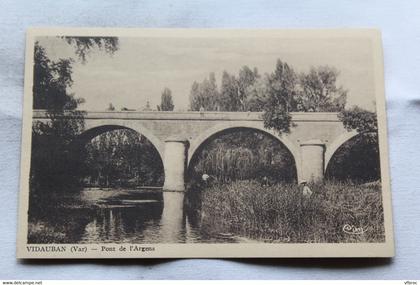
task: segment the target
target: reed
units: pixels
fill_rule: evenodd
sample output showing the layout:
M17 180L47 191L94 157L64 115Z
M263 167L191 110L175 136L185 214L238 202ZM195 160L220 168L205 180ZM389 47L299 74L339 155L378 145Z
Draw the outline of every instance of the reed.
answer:
M211 235L227 233L267 242L314 243L383 242L385 237L384 232L384 223L380 184L354 185L349 182L328 182L324 184L310 185L314 192L310 199L303 199L300 189L296 184L279 184L268 186L263 186L255 181L249 180L247 181L238 181L227 184L216 184L202 191L201 216L201 229ZM352 233L354 229L362 229L362 232Z

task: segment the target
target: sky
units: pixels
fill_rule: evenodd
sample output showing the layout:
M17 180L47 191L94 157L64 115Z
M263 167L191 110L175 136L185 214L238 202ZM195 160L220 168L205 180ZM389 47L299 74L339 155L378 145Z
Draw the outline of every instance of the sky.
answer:
M338 84L348 90L347 107L355 105L371 110L375 109L373 63L371 42L365 38L327 38L241 37L180 37L119 37L119 50L112 55L97 49L91 51L85 63L77 59L73 65L73 85L70 91L85 100L80 109L94 111L105 110L111 102L118 109L125 107L130 109L143 110L148 100L152 108L159 104L162 91L166 87L171 89L176 111L184 111L189 109L189 97L191 86L194 81L200 82L214 71L219 86L223 70L236 75L242 66L247 65L252 68L256 67L260 74L273 72L277 59L287 62L298 72L306 72L312 67L327 65L335 68L339 71ZM75 57L74 48L58 37L40 37L39 42L45 48L50 59Z

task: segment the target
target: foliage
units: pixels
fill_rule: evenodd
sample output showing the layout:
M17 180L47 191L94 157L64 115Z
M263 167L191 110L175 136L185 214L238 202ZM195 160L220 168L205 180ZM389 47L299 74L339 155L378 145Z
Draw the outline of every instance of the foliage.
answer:
M71 144L84 128L84 113L77 110L78 106L85 101L81 98L76 98L74 94L67 92L73 83L72 74L72 64L76 61L72 58L62 58L55 61L50 60L44 48L36 41L34 49L33 109L45 109L50 122L37 122L32 125L32 144L30 178L31 195L36 197L30 201L35 201L40 197L50 196L52 193L74 188L75 185L79 185L85 169L84 164L85 154L83 149L72 149ZM75 48L76 55L84 62L88 53L95 47L102 49L109 53L115 52L118 47L118 38L95 37L60 37Z
M285 62L277 60L275 69L272 73L260 76L256 68L252 69L244 65L239 71L237 76L229 74L226 70L222 73L220 92L217 88L215 77L213 73L201 83L194 82L191 89L190 100L191 110L199 111L201 107L206 111L263 111L264 124L266 128L276 130L279 134L290 131L291 123L290 112L302 111L309 112L337 112L343 110L346 104L347 92L342 86L338 86L337 80L339 73L336 69L326 66L312 67L308 73L297 74L291 66Z
M198 151L190 163L190 176L193 180L200 181L202 174L206 173L215 179L219 182L225 182L248 179L255 179L261 181L265 178L272 183L280 181L290 182L296 180L296 169L293 157L287 149L280 143L276 140L262 133L246 129L240 129L230 133L223 134L211 141Z
M347 97L347 91L342 88L344 87L337 87L337 77L339 76L339 72L335 69L328 66L321 66L319 67L312 67L307 74L303 73L299 75L300 92L298 92L296 100L298 104L297 107L297 111L312 112L338 112L343 110L345 106Z
M342 110L339 114L339 118L343 123L344 126L348 131L355 130L359 133L364 135L370 139L368 140L376 141L378 132L377 120L377 116L375 112L368 111L356 106L347 110Z
M298 186L294 184L278 184L266 187L257 182L250 180L233 182L227 185L216 184L209 188L203 190L201 194L201 230L205 235L216 236L220 234L231 234L241 237L262 240L266 242L293 243L327 243L384 242L384 223L380 183L364 187L343 183L328 183L324 185L310 185L314 193L308 201L304 199ZM363 228L363 233L359 235L354 235L344 232L343 227L347 224Z
M107 111L114 111L115 109L114 105L111 103L109 103L109 105L107 109Z
M73 82L72 78L71 59L61 59L56 62L50 60L47 55L43 47L36 42L34 56L34 68L33 101L34 109L46 109L49 122L38 122L33 124L32 131L32 150L30 180L31 188L31 194L43 195L47 195L49 191L57 191L62 190L67 186L78 184L79 177L83 168L81 166L83 159L83 152L76 156L68 152L68 147L71 142L84 128L83 113L76 110L77 106L84 101L74 97L73 94L68 93L67 88L71 86ZM42 189L45 193L38 192ZM65 116L71 119L64 119Z
M220 111L247 111L247 101L249 96L248 94L250 86L252 86L260 76L257 69L251 70L248 66L244 66L240 69L238 77L231 75L226 71L223 72L221 84L220 96L218 104Z
M169 88L165 88L162 93L161 98L161 102L159 110L162 111L173 111L174 107L171 90Z
M278 60L276 65L276 69L272 74L267 76L267 94L263 103L262 107L264 111L263 115L264 125L267 129L275 129L279 134L290 131L291 119L289 112L294 110L296 108L296 104L295 100L297 89L296 85L297 81L297 77L293 69L288 64Z
M61 38L63 38L68 44L72 45L75 49L75 53L82 62L85 63L87 59L87 57L94 48L101 50L103 50L107 53L112 55L118 50L119 46L119 41L117 37L81 37L65 36Z
M202 107L207 111L214 111L218 110L219 91L218 90L214 73L210 73L209 78L205 78L202 83L193 82L190 93L190 107L192 111L199 111Z
M326 176L330 178L345 180L349 179L355 181L363 182L380 180L380 163L378 139L378 130L376 113L365 110L359 107L354 107L347 110L342 110L339 114L339 118L343 123L344 127L349 131L356 130L360 135L342 145L335 153L327 167Z
M50 60L47 56L45 49L37 42L35 43L34 58L34 70L33 93L33 109L45 109L54 112L59 112L63 110L75 110L78 104L83 103L83 99L76 99L73 94L68 93L67 88L73 84L71 64L75 61L71 58L61 59L55 62Z
M121 129L104 133L96 137L86 145L87 158L86 163L87 172L85 178L85 183L92 186L108 187L123 186L162 186L163 182L163 168L160 155L151 143L145 137L140 135L134 131L127 129Z

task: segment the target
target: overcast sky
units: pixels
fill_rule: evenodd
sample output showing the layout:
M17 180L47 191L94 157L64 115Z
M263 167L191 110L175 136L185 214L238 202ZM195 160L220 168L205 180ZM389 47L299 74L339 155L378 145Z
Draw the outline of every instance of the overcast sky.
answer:
M247 38L129 38L119 38L119 48L113 56L97 50L92 51L83 65L79 60L73 64L73 74L74 84L71 91L87 101L79 108L86 110L105 110L111 102L118 110L122 107L142 110L148 100L153 108L159 103L162 90L166 87L171 89L176 110L188 110L191 84L195 81L201 81L211 72L215 72L219 87L223 69L236 75L242 66L257 67L261 75L274 70L277 59L287 62L298 72L308 71L311 66L328 65L340 70L339 82L348 92L347 106L357 105L372 110L374 109L374 91L372 49L369 41L365 39L321 39ZM49 57L53 59L71 57L75 58L74 49L61 39L54 37L39 38L40 44L46 48Z

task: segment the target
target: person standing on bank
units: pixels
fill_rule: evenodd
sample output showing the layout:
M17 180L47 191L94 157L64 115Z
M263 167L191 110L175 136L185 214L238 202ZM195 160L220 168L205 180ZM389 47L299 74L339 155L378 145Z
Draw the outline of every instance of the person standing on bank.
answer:
M302 191L302 196L304 199L308 199L312 197L313 192L308 185L306 181L302 181L301 183Z
M303 181L300 183L301 187L301 206L304 208L306 208L309 203L310 199L311 201L311 197L313 193L313 192L308 185L306 181Z

